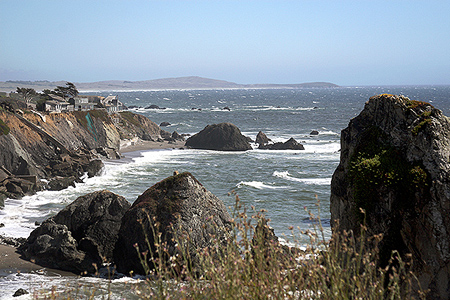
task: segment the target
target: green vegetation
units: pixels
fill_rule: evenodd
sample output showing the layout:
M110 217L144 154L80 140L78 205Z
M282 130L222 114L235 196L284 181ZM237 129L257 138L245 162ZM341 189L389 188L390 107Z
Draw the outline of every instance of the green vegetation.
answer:
M146 299L381 299L410 299L414 295L419 299L425 296L419 291L413 291L413 286L419 285L415 276L409 271L410 263L400 259L396 252L392 253L391 261L396 260L395 268L391 265L385 268L379 268L377 246L382 236L365 237L366 228L362 227L359 239L349 233L334 234L330 242L325 241L320 219L310 213L310 217L317 220L319 225L311 231L301 233L310 237L310 242L305 250L288 251L275 241L255 230L258 224L268 229L262 212L254 212L248 217L246 210L240 210L239 200L236 195L236 210L234 214L232 234L224 247L219 241L211 248L198 249L200 267L192 268L190 258L182 246L185 242L175 237L179 250L177 255L170 256L166 243L159 239L160 235L154 235L158 238L153 242L156 253L138 252L144 263L148 254L155 258L152 266L145 265L148 275L142 282L130 284L129 288L120 292L133 294L133 298ZM98 285L85 288L86 299L110 298L111 294L111 283L105 280L104 286ZM73 299L80 296L82 289L78 286L63 293L57 293L54 289L45 295L51 299ZM157 231L158 223L153 229ZM131 296L123 294L123 298Z
M5 135L9 134L10 130L10 128L3 122L4 121L0 119L0 137L1 135Z
M375 204L379 202L380 194L387 195L388 192L394 192L400 200L400 205L412 205L415 198L415 193L419 192L423 193L429 186L427 173L420 164L412 164L406 161L401 152L385 142L387 138L378 128L373 127L365 132L365 136L362 140L366 142L357 150L355 155L351 158L349 174L349 178L353 186L353 194L356 206L362 208L370 213L373 211Z
M131 112L127 111L123 111L118 113L122 116L123 120L124 119L128 122L138 127L142 126L141 125L139 121L134 118L135 114Z

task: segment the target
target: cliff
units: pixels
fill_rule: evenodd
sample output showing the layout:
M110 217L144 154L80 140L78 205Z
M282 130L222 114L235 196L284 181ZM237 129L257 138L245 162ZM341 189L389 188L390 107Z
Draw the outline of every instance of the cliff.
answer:
M54 113L43 115L29 112L21 113L3 108L0 113L0 201L6 197L18 198L44 188L59 190L80 181L86 172L90 177L95 175L102 169L102 164L99 158L119 158L120 139L138 137L144 140L157 140L168 134L157 125L145 117L128 112L123 112L110 115L104 110L80 111L65 113Z
M380 244L380 255L381 263L387 263L392 250L397 250L405 258L408 253L412 254L413 268L423 289L430 289L427 299L450 299L450 163L450 120L439 110L427 103L411 100L405 97L384 94L370 98L361 113L351 121L341 134L341 154L340 163L333 176L331 187L331 218L340 222L334 224L334 230L353 230L356 234L360 232L361 224L366 223L369 235L382 234L384 238ZM360 212L360 208L365 209L365 215Z

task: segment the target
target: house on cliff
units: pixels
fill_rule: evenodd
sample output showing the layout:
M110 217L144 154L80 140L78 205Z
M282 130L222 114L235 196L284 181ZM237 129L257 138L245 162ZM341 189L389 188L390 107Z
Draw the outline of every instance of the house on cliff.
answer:
M109 96L107 97L101 101L101 103L109 113L113 113L121 111L126 109L126 108L123 104L123 103L118 100L118 96Z
M45 110L51 112L62 112L73 111L74 109L74 105L72 105L68 102L62 97L53 94L49 94L49 97L52 99L45 102Z

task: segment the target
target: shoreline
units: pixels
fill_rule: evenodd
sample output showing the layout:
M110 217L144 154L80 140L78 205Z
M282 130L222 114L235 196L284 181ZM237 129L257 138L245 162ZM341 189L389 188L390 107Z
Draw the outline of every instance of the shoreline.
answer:
M147 141L139 139L137 140L122 140L120 146L119 150L120 154L124 154L132 152L151 150L170 149L183 149L185 145L185 141L180 141L170 142L164 141L160 142L152 141Z
M62 276L79 276L71 272L47 268L39 265L27 260L23 259L15 246L4 244L0 244L0 277L5 277L12 274L25 273L32 273L42 275L56 274ZM166 141L161 142L147 141L138 139L134 141L126 140L121 141L120 150L121 155L137 152L151 150L176 149L184 149L185 141L168 142Z
M12 274L23 273L32 273L42 275L46 275L57 274L61 276L79 276L71 272L53 269L47 268L39 265L27 260L23 259L17 251L16 247L8 245L0 244L0 277L5 277Z

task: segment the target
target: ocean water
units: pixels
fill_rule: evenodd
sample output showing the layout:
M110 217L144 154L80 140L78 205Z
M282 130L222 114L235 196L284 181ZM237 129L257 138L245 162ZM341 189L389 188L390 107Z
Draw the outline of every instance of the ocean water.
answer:
M254 139L260 130L275 142L284 141L292 137L304 145L305 151L276 151L255 149L243 152L222 152L203 150L181 149L157 150L127 153L124 160L106 162L105 170L101 176L87 179L73 188L57 192L44 191L20 200L7 199L4 208L0 210L0 220L5 226L0 229L0 234L13 237L27 237L36 226L35 221L40 222L53 215L81 195L98 190L107 189L123 196L131 202L155 183L173 174L175 170L180 172L189 171L209 190L222 200L231 212L235 203L235 196L229 194L235 192L248 211L264 209L276 234L284 241L292 241L290 226L294 227L296 231L310 229L313 224L307 211L320 215L327 238L331 234L329 204L331 176L339 163L340 133L348 124L349 120L359 114L368 98L379 93L402 94L412 99L430 102L450 117L450 86L386 86L382 87L353 87L302 89L250 89L228 90L180 90L88 93L105 96L116 95L128 106L134 105L143 107L131 110L143 114L156 123L167 122L172 124L162 129L194 135L209 124L231 122L238 126L243 134ZM0 277L0 290L8 285L14 289L14 280ZM299 244L308 242L307 238L296 234ZM151 103L167 109L146 109ZM309 135L312 130L318 130L320 135ZM28 275L37 277L45 281L41 275Z

